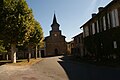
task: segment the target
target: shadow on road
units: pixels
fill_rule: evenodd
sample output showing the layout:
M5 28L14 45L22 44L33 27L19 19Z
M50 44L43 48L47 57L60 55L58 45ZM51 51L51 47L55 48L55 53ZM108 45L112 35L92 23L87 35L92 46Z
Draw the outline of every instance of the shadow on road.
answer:
M0 61L0 66L8 63L12 63L9 61Z
M120 80L120 69L118 68L103 67L101 67L89 64L77 62L70 60L72 57L70 56L63 56L62 58L58 58L62 60L57 62L63 67L63 68L69 78L69 80Z
M7 64L12 63L11 60L1 60L0 62L0 66ZM20 60L16 62L22 62L22 60L20 61Z

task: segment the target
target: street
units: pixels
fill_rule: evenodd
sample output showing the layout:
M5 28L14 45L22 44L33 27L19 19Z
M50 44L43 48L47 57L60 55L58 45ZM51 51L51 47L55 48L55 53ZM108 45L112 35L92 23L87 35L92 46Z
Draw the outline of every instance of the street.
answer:
M60 56L55 56L57 57L53 57L43 58L43 60L31 66L20 66L4 65L0 66L0 80L120 80L120 68L110 68L101 66L101 67L85 63L82 63L69 60L69 58L68 57Z

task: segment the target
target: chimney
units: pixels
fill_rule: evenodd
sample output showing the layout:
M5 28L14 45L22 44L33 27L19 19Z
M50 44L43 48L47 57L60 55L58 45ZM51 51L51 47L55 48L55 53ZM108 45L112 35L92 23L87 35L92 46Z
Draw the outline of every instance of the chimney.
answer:
M99 12L103 10L104 8L105 7L100 7L98 8Z
M96 13L93 13L92 16L92 18L96 16Z

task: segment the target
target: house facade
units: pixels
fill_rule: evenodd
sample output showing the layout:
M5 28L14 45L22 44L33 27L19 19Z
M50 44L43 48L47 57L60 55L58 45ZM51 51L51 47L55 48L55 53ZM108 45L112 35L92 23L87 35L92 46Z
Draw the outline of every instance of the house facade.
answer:
M84 55L84 46L83 37L83 33L81 33L73 37L74 48L72 50L72 54L75 56L83 57Z
M108 5L104 7L100 7L99 10L100 11L96 14L97 13L92 14L92 18L88 21L82 26L80 27L83 28L83 34L85 49L85 55L88 55L94 57L98 59L98 58L103 59L116 59L120 57L120 0L114 0L112 1L108 4Z
M67 50L67 44L65 40L66 37L61 34L61 30L59 30L59 26L60 26L57 22L57 20L55 14L54 15L53 22L51 26L52 28L52 30L50 32L50 36L47 36L44 41L45 41L45 56L53 56L58 55L65 54Z
M73 55L74 53L74 40L73 40L69 42L67 42L67 54L69 55Z

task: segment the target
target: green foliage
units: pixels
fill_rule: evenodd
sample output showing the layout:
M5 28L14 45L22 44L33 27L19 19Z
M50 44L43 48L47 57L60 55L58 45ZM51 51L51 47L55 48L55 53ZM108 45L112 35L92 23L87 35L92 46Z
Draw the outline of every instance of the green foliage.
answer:
M4 43L6 48L9 49L9 47L7 47L9 43L11 46L11 61L14 63L16 63L16 56L13 55L16 55L16 46L19 42L19 44L26 42L24 41L28 41L31 33L32 32L34 31L34 17L32 13L32 11L28 6L25 0L1 0L0 3L0 40L3 40Z
M40 45L41 50L43 48L44 48L45 43L44 42L43 40L42 40L39 45Z
M8 52L4 49L6 48L2 45L4 45L2 40L0 40L0 52Z
M36 45L40 44L40 43L43 39L43 33L42 29L40 25L37 21L34 20L34 17L32 11L28 6L25 0L1 0L0 3L0 40L3 40L4 46L7 48L5 49L9 49L11 43L12 44L22 44L26 42L29 43L38 44Z
M0 30L1 36L0 34L1 39L5 41L5 42L12 43L24 42L29 38L30 34L34 29L34 18L32 12L32 11L28 6L25 0L3 0L3 1L0 6Z
M31 33L29 41L30 42L33 44L38 45L43 38L43 31L40 24L36 21L35 22L34 28L35 28L33 32Z
M25 0L19 0L18 3L17 10L18 8L18 14L17 12L18 16L18 20L20 20L16 23L18 23L18 26L22 26L18 28L20 29L18 29L20 33L19 32L19 37L18 38L22 40L20 41L25 40L22 42L24 42L29 39L31 32L35 31L34 30L34 17L32 13L32 11L28 6Z

